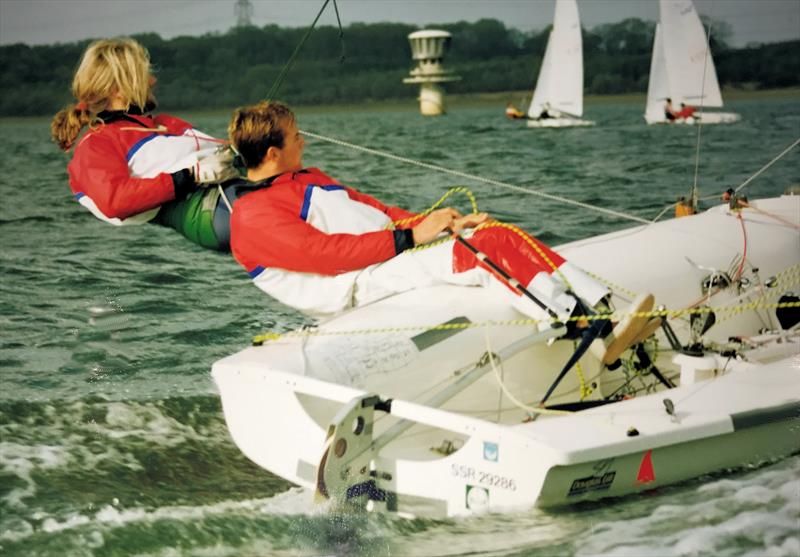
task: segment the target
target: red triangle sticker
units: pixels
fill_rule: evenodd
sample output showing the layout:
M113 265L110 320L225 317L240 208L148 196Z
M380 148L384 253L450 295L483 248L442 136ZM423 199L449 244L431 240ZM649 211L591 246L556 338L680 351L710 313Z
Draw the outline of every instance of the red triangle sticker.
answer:
M642 484L646 484L655 481L655 475L652 460L652 450L648 450L644 455L640 464L636 482Z

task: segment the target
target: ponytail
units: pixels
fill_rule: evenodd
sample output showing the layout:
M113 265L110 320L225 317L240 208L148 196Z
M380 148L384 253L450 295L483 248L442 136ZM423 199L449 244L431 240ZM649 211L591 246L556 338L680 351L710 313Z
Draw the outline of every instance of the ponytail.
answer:
M83 128L91 123L93 119L85 103L81 102L71 107L64 108L55 115L51 122L51 138L59 147L62 151L67 151L72 147Z
M148 99L152 94L149 55L145 48L133 39L120 38L98 40L88 46L73 77L72 94L79 102L58 112L51 121L51 138L62 150L67 151L74 145L83 128L98 121L96 115L107 107L112 94L118 93L128 106L135 105L144 107Z

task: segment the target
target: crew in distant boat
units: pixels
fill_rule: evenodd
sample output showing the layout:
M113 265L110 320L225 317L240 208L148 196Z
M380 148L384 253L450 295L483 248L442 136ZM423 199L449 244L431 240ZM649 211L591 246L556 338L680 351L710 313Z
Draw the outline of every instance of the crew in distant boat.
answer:
M52 138L65 152L76 146L68 169L70 186L78 201L100 219L115 225L144 223L150 221L172 227L194 242L212 249L227 250L229 216L217 189L204 187L239 175L232 164L233 153L224 146L225 142L202 133L183 120L164 114L153 116L149 113L156 107L153 89L155 80L150 71L149 53L141 44L131 39L97 40L87 47L73 80L72 91L78 102L56 114L51 124ZM78 136L86 125L90 128L78 142Z
M554 117L551 113L551 111L550 104L547 102L543 104L542 110L538 116L539 121L540 120L552 118Z
M231 247L234 256L263 291L285 304L314 316L329 315L412 289L440 284L491 287L521 312L536 319L552 315L493 276L482 259L454 239L428 245L444 233L475 229L469 242L493 261L502 261L505 271L537 296L558 318L566 320L576 311L587 311L588 306L603 305L609 290L530 235L494 225L485 213L462 215L453 208L441 208L428 214L415 214L387 204L340 183L316 168L302 168L304 142L292 111L280 102L265 102L236 110L229 126L230 141L245 163L248 178L234 200L231 221ZM615 332L618 341L607 349L617 355L648 326L647 318L629 321L623 334ZM635 311L646 312L653 306L652 296L639 301Z
M703 98L702 124L733 123L741 118L736 113L707 111L706 109L723 107L723 102L716 71L705 28L694 5L692 0L659 0L659 21L656 25L653 45L644 119L649 124L669 123L677 119L688 124L688 116L681 118L670 102L665 108L664 97L673 95L677 102Z
M667 122L672 122L677 118L677 114L673 107L671 98L666 98L664 109L664 115Z
M526 117L525 113L524 113L514 106L513 103L509 102L506 107L505 112L506 116L511 119L522 119Z
M675 116L677 119L681 119L685 120L689 118L696 118L695 114L696 112L696 108L690 105L688 105L682 102L680 105L680 109Z

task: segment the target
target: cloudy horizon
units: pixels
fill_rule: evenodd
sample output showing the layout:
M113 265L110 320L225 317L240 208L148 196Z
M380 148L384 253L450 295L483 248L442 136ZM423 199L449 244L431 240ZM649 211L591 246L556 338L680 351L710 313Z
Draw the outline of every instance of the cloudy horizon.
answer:
M0 44L4 45L22 42L30 45L72 42L92 38L154 32L167 39L182 35L197 35L226 31L236 24L234 0L0 0ZM405 23L422 26L492 18L524 31L544 28L552 22L554 0L438 0L336 0L343 26L358 22L371 23L382 21ZM732 32L730 42L733 46L800 39L800 0L694 0L699 13L729 24ZM633 17L654 22L658 17L658 3L654 0L578 0L583 27L588 28ZM253 10L251 22L258 26L273 24L285 27L305 27L311 23L322 5L323 0L250 0ZM331 1L320 20L319 25L336 25L336 18Z

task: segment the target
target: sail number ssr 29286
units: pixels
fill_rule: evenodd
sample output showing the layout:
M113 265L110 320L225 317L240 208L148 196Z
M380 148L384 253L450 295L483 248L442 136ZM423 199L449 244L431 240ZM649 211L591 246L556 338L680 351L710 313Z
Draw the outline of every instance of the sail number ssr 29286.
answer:
M517 486L514 479L489 472L480 470L470 466L461 464L453 463L451 466L451 475L483 485L513 491L517 491Z

